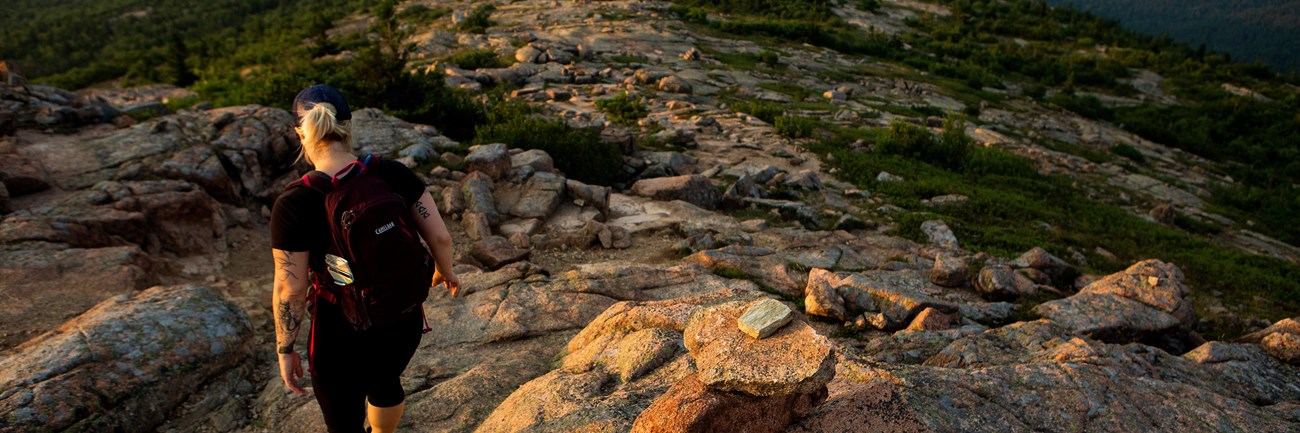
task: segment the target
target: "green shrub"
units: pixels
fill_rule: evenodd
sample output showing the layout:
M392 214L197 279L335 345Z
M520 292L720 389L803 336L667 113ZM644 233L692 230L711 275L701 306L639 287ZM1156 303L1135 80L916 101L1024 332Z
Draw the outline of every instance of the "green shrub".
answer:
M1135 162L1142 163L1146 161L1145 156L1135 148L1127 144L1122 143L1116 145L1111 148L1111 151L1117 155L1127 158Z
M634 97L625 92L610 98L600 99L596 101L596 108L606 113L610 121L623 125L635 125L638 120L647 116L649 111L641 97Z
M808 138L812 137L814 132L819 124L817 120L809 118L796 116L781 116L776 118L773 127L774 132L782 136L793 139L802 138Z
M422 4L415 4L405 8L395 16L400 20L417 24L426 24L450 14L452 10L446 7L430 8Z
M772 102L753 100L737 100L729 102L730 109L734 112L748 114L770 124L774 123L778 117L783 115L784 111L781 106Z
M568 126L564 121L543 119L517 111L504 117L499 117L493 122L477 127L475 143L505 143L511 147L527 149L540 149L552 156L556 166L569 177L590 184L609 185L623 180L622 171L622 154L616 145L601 141L599 129L593 128L578 129Z
M495 10L495 6L488 4L481 4L476 7L460 22L453 27L453 30L461 32L481 34L485 33L487 28L495 24L490 18L491 13Z
M1080 96L1064 93L1059 93L1047 99L1049 102L1085 117L1098 120L1111 120L1114 116L1113 110L1103 104L1099 99L1094 96Z
M877 148L884 153L912 158L936 166L952 170L961 170L966 164L966 158L971 149L970 140L965 134L962 122L951 118L946 120L943 132L937 137L928 130L901 120L895 120L878 135Z
M482 49L473 49L460 51L452 54L442 59L443 62L453 64L465 69L475 70L485 68L503 68L508 67L513 63L501 55L490 49L484 48Z

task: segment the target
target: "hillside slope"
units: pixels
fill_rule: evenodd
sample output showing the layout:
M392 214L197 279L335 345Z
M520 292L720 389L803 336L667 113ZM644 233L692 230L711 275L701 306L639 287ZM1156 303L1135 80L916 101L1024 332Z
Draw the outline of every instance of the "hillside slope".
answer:
M165 99L285 103L304 82L327 80L345 90L354 106L354 147L409 165L425 181L453 235L465 296L453 298L437 287L423 307L432 328L402 378L407 396L403 430L457 432L735 431L737 420L764 432L863 431L1220 431L1227 425L1252 431L1287 432L1300 422L1300 250L1280 238L1294 239L1295 160L1298 89L1269 72L1123 31L1105 22L1038 2L710 0L567 2L527 0L510 2L422 1L369 9L341 18L309 42L324 52L292 51L249 67L245 78L203 77L192 92L171 87L68 91L44 85L0 85L0 297L10 300L0 314L0 433L44 428L119 431L312 432L324 429L311 397L290 395L275 376L266 219L275 196L308 167L295 163L291 114L265 105L160 104ZM180 304L215 312L199 323ZM745 332L750 326L772 332L760 340Z
M1114 0L1049 0L1052 4L1072 6L1106 18L1117 20L1133 31L1153 36L1168 35L1175 40L1193 46L1204 44L1208 49L1231 54L1237 60L1247 62L1260 61L1277 70L1300 70L1300 14L1300 0L1261 0L1239 1L1217 0L1184 1L1172 0L1135 2Z

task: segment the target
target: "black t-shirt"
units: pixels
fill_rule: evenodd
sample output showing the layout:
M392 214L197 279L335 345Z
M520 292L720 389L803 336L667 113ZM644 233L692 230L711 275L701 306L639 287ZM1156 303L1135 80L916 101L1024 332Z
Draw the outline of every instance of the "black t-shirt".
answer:
M274 204L270 221L271 243L273 248L291 252L314 251L323 251L331 241L325 212L324 195L309 187L296 187L282 192ZM387 160L377 160L370 163L367 168L366 176L376 175L388 184L393 191L407 203L408 207L414 205L425 192L425 185L414 172L399 162Z

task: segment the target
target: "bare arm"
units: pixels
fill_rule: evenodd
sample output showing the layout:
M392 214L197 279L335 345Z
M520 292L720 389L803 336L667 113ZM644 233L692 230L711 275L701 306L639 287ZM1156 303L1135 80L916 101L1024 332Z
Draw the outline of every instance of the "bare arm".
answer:
M444 281L451 292L454 297L459 289L459 281L452 270L453 260L452 240L433 199L426 190L420 198L412 207L412 215L417 224L421 236L430 247L436 266L433 285Z
M281 369L282 377L291 391L302 394L306 392L290 376L302 377L298 356L293 347L306 314L306 296L309 285L308 276L308 252L290 252L273 248L272 253L274 262L273 305L273 312L276 331L276 346L281 358Z

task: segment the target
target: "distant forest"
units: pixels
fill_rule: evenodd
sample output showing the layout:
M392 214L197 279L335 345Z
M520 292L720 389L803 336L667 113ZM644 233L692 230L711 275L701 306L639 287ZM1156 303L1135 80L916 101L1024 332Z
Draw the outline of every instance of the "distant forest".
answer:
M1195 47L1204 44L1208 50L1230 54L1234 60L1250 63L1258 60L1278 71L1300 71L1300 0L1046 0L1051 4L1072 6L1106 18L1118 20L1128 29L1154 36L1167 35L1176 41Z

